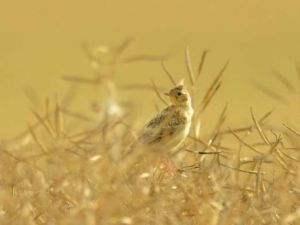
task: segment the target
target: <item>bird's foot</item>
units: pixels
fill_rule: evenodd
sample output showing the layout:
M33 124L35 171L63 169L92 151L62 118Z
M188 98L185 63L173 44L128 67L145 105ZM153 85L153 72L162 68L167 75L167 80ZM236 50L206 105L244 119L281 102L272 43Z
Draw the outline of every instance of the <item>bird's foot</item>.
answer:
M178 167L174 167L169 165L165 163L161 163L159 167L161 170L164 170L170 173L180 173L184 172L184 169Z

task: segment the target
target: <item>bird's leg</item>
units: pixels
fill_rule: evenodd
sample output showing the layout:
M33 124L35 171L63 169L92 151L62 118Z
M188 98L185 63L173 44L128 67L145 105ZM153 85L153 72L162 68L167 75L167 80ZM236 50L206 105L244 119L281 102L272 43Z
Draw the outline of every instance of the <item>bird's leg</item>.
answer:
M172 161L169 157L165 157L164 160L160 160L160 164L159 167L161 170L165 170L165 171L173 173L178 172L180 173L184 171L182 168L176 167L175 167L173 162Z

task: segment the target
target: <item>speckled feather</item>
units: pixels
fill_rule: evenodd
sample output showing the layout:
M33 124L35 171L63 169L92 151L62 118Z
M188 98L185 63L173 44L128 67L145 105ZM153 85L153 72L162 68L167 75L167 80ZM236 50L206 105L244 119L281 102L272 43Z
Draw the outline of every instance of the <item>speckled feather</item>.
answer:
M171 101L173 104L169 106L164 109L146 124L140 133L136 141L130 146L130 150L138 146L142 146L154 149L159 149L163 148L172 149L176 147L182 143L188 134L191 124L191 119L193 114L193 110L191 106L190 98L188 92L181 86L175 86L170 92ZM182 93L176 97L175 94L178 94L178 92ZM179 98L184 99L181 102Z
M142 131L138 139L138 141L144 144L149 145L154 144L163 140L165 136L166 138L168 135L171 139L174 134L175 136L177 131L182 129L187 123L187 119L185 115L181 113L179 109L175 106L174 107L173 105L166 108L162 111L154 118L148 122Z

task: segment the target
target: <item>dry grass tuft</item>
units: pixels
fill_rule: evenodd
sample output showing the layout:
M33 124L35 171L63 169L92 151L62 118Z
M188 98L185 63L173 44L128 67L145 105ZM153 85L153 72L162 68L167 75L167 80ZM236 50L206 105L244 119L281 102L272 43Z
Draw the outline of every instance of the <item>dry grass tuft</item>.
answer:
M231 127L225 122L228 117L226 104L217 119L211 122L216 124L212 131L205 135L200 132L201 118L219 92L228 63L224 65L201 98L196 97L200 82L205 82L203 71L208 50L203 52L196 73L193 70L188 47L186 51L185 60L189 85L194 101L195 115L191 133L184 146L172 158L175 164L181 168L181 172L173 172L159 168L159 161L156 156L145 154L142 158L132 153L131 166L123 165L129 162L122 159L122 154L133 139L136 128L129 114L130 106L119 101L118 96L128 88L140 88L152 90L165 102L164 98L160 95L162 89L153 82L148 86L141 86L134 84L130 87L118 87L114 82L117 78L116 67L121 63L129 63L147 60L162 62L162 67L173 86L177 81L167 69L164 62L167 56L155 56L144 54L126 57L125 52L132 42L132 38L115 47L101 46L94 49L84 43L83 48L92 67L94 76L90 77L66 76L61 78L67 82L82 85L95 85L109 89L107 99L99 109L98 120L91 116L70 110L66 101L57 98L45 101L44 112L32 111L36 121L14 139L0 144L0 218L1 224L11 224L88 225L103 224L107 225L154 224L166 225L201 224L299 224L300 212L300 182L299 163L300 159L298 142L299 132L287 124L282 127L288 133L282 134L280 130L269 129L267 121L272 112L268 112L260 117L251 109L249 116L252 120L249 124L238 127ZM276 77L288 88L291 84L278 73ZM109 59L103 62L102 55ZM266 93L280 99L264 89ZM289 139L291 135L295 136L293 140Z

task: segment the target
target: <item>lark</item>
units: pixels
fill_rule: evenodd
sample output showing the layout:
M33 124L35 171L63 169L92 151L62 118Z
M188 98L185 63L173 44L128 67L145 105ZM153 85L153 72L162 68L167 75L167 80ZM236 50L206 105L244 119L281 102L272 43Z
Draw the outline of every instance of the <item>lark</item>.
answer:
M131 147L135 148L144 147L153 151L163 151L167 150L171 151L177 148L182 144L189 133L191 125L192 115L193 117L193 111L190 94L184 86L182 81L181 83L172 88L166 95L168 96L171 104L164 109L146 124L140 133L137 140Z

